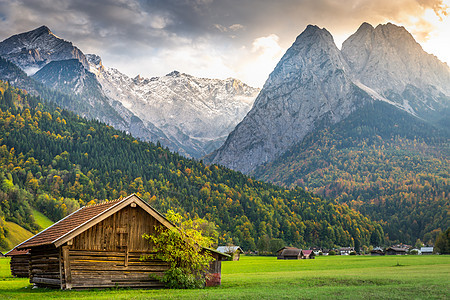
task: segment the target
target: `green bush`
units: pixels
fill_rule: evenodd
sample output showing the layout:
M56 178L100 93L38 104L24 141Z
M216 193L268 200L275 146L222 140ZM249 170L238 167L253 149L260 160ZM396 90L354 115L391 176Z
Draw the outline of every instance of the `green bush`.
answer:
M155 226L156 233L154 235L148 234L143 235L153 246L153 250L157 253L140 258L143 260L150 259L156 259L164 261L168 263L170 267L162 276L155 275L151 277L165 283L166 288L177 288L184 289L201 288L205 286L205 274L207 273L210 263L215 259L203 247L210 248L212 244L212 239L217 236L214 225L212 230L206 220L198 218L195 220L184 220L181 215L171 210L165 215L169 221L176 226L171 228L167 228L163 226Z
M164 272L164 275L160 276L155 275L152 277L164 283L165 283L166 288L191 289L203 288L205 285L205 279L201 276L196 277L192 274L188 273L182 268L173 267L168 270Z
M336 255L336 252L334 250L330 250L329 253L330 256L332 256Z

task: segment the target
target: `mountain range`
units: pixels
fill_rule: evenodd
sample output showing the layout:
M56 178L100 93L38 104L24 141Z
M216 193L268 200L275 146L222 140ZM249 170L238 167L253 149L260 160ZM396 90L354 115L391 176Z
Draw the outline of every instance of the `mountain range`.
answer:
M310 24L297 38L278 63L261 90L250 87L236 79L223 80L199 78L175 71L164 76L151 78L129 77L118 70L104 66L100 57L93 54L85 55L71 43L58 38L45 26L7 39L0 43L0 79L48 99L85 117L104 122L143 140L157 142L184 156L203 159L206 163L224 166L290 189L301 187L327 198L335 199L368 216L383 226L387 240L414 243L418 238L431 243L436 233L450 226L446 213L450 210L448 186L450 182L450 68L423 50L406 29L390 23L374 27L364 22L358 30L345 41L340 50L335 44L332 36L326 29Z
M15 83L18 87L33 91L38 94L42 91L35 88L36 84L33 80L53 90L80 99L81 105L71 105L67 103L60 103L65 107L83 116L99 120L147 141L158 142L172 150L189 157L199 158L218 148L226 138L228 134L250 109L259 91L235 79L222 80L199 78L174 71L166 76L147 79L142 77L130 78L116 69L105 67L97 55L86 55L71 43L54 35L48 27L42 26L31 31L15 35L0 42L0 56L19 67L30 79L22 74L13 76L10 71L0 72L0 78Z

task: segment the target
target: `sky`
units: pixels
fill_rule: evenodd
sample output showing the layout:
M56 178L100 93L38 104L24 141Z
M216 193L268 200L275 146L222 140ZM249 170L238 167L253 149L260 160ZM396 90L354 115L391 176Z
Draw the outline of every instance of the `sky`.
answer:
M428 53L434 54L442 61L450 65L450 0L237 0L4 0L0 0L0 41L14 34L28 31L46 24L55 35L70 41L86 54L93 53L101 56L104 66L116 68L131 77L139 75L146 77L162 76L174 70L200 77L223 79L233 77L255 87L261 87L282 56L309 23L327 29L334 37L336 45L340 48L343 41L357 30L364 21L374 26L390 22L406 28Z

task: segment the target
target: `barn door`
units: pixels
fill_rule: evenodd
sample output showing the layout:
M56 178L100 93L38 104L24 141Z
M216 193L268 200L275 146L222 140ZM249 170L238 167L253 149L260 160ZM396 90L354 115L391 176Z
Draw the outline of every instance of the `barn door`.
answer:
M122 228L117 228L118 242L117 247L119 252L124 252L125 256L124 261L124 266L127 266L128 264L128 257L129 251L128 247L129 239L129 234L127 228L128 227L120 227Z

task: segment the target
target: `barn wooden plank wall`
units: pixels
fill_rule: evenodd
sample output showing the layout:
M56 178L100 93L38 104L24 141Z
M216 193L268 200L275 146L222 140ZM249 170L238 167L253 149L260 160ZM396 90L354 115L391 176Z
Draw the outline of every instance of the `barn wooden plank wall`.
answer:
M35 283L41 286L45 286L60 287L61 283L60 265L59 254L59 249L55 248L36 248L31 250L31 256L29 261L30 267L30 283Z
M12 276L17 277L29 277L29 268L30 266L29 261L30 255L26 254L22 255L15 255L11 257L10 266Z
M168 264L162 261L152 260L154 261L140 261L142 255L150 254L147 252L128 252L127 256L125 252L110 251L76 250L72 249L68 251L70 264L71 282L66 282L72 289L92 287L134 287L138 288L149 287L164 287L160 282L150 277L150 274L155 274L162 275L164 271L168 269Z
M130 251L147 251L151 250L151 244L141 236L145 233L155 233L154 225L161 225L156 219L151 216L139 207L134 207L128 206L83 232L74 238L71 249L78 249L101 250L115 251L127 249Z

